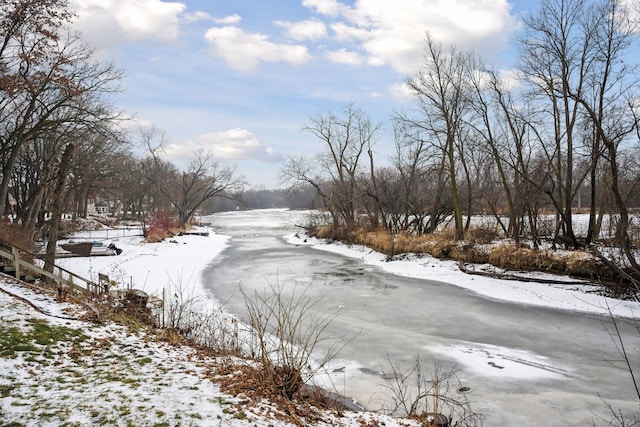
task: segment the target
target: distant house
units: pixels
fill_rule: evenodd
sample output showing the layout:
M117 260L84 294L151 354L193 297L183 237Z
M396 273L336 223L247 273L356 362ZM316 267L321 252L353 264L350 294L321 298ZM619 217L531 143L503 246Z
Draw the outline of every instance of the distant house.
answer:
M98 198L89 200L87 207L87 214L109 214L113 212L113 204L110 199L102 198Z

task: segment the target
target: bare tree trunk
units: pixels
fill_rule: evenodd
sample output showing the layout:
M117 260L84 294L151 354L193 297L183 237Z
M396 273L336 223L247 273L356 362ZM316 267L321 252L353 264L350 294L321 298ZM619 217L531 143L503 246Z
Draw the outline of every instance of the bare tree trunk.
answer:
M74 144L68 144L62 156L55 187L54 188L54 194L52 203L51 218L49 222L49 230L45 255L45 262L44 269L49 272L53 272L58 232L63 208L63 204L65 197L65 185L71 166L71 161L74 151Z

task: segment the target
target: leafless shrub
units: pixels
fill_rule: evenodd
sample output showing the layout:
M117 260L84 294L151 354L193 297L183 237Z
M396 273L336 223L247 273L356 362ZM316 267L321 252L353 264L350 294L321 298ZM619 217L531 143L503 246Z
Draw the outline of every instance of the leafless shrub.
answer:
M610 415L608 419L602 419L603 422L607 423L606 425L610 426L619 427L636 427L640 426L640 418L638 418L638 414L633 414L631 415L625 414L619 409L614 408L611 404L605 401L604 403L607 410Z
M312 309L320 300L312 300L306 296L306 289L301 292L295 287L288 296L280 284L269 284L269 289L261 293L256 291L251 296L243 291L253 338L255 342L255 351L266 381L271 382L280 394L289 398L295 397L303 385L309 382L311 378L339 353L347 342L343 337L327 337L327 329L338 313L317 313ZM325 348L320 350L321 345Z
M163 303L162 308L156 315L156 324L163 328L169 329L182 335L201 347L212 350L221 355L240 355L244 352L241 343L241 332L238 322L232 317L224 313L221 307L216 308L202 296L194 292L188 293L181 279L176 282L170 281L168 287L164 289Z
M163 328L167 328L179 331L183 333L188 333L194 325L197 310L196 307L199 297L192 292L189 296L186 293L186 289L181 280L174 282L170 280L167 287L163 288L163 308L158 324Z
M500 237L495 227L491 227L488 225L483 226L479 226L470 228L467 234L466 240L470 243L475 244L487 244L491 243L495 241Z
M242 344L242 328L236 319L223 313L221 309L213 309L211 310L198 312L194 319L195 321L191 329L191 335L198 344L208 349L215 350L218 354L226 356L241 356L246 353L245 348Z
M410 369L402 370L397 362L395 363L387 357L391 372L383 377L385 382L384 386L392 403L391 408L386 408L391 415L402 415L422 421L427 426L439 426L443 425L460 426L481 426L485 417L472 411L469 401L462 392L455 396L450 384L455 382L458 386L455 390L460 390L460 384L457 379L455 369L444 372L437 364L429 378L425 375L420 357L416 356Z

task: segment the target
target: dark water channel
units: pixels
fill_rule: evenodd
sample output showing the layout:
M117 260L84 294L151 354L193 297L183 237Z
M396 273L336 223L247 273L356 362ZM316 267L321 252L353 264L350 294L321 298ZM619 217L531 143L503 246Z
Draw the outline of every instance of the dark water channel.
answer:
M305 289L311 298L322 297L314 309L320 312L339 312L329 331L330 335L354 337L330 367L328 377L336 391L354 398L367 408L376 410L389 405L389 395L381 375L390 371L389 359L403 368L409 368L417 354L428 376L437 363L441 371L456 367L458 382L451 383L454 398L459 387L469 387L464 397L470 399L473 410L486 415L486 426L554 426L607 425L610 418L605 402L632 414L638 410L638 404L629 374L622 367L620 354L608 332L610 319L600 316L514 304L487 299L455 286L433 281L411 279L389 274L356 260L309 247L288 244L282 236L297 232L294 225L306 222L305 214L277 210L217 214L207 218L216 233L232 236L230 247L208 265L203 276L204 285L227 310L242 319L246 318L244 303L239 286L249 292L264 290L277 283L287 291ZM618 324L632 358L632 365L640 370L638 333L633 322L620 320Z

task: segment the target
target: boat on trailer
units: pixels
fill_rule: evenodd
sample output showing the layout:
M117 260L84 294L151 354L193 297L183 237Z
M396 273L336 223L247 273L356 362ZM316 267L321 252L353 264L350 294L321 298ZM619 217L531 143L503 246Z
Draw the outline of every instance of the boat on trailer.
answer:
M65 252L60 252L56 253L56 257L77 256L83 257L96 256L107 256L118 255L123 251L119 248L118 248L112 243L105 247L101 242L95 241L70 241L66 243L63 243L59 245Z

